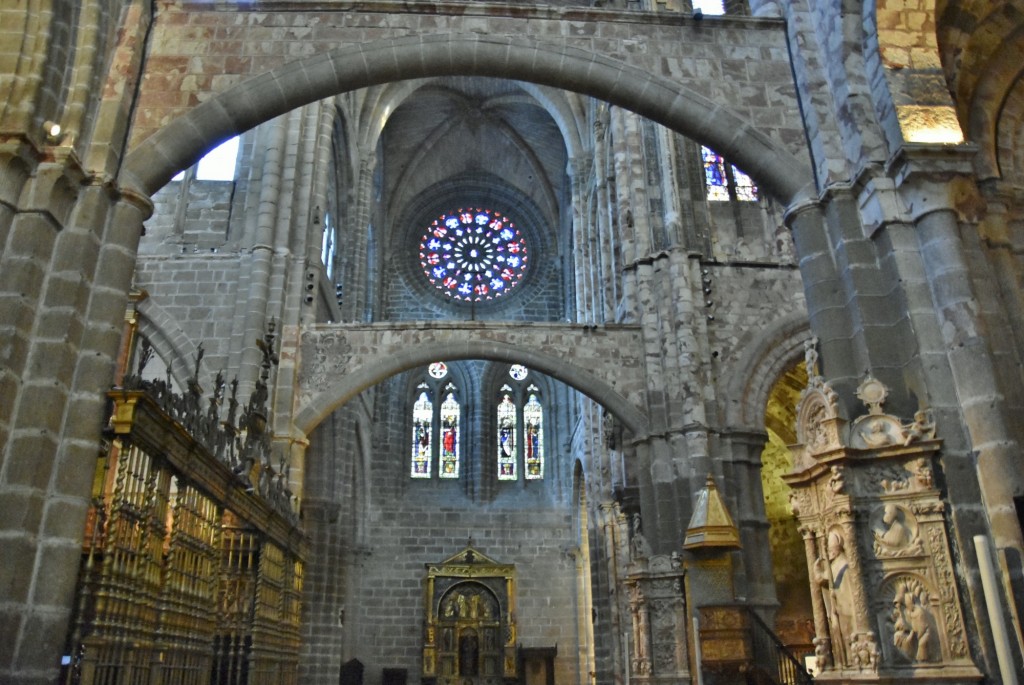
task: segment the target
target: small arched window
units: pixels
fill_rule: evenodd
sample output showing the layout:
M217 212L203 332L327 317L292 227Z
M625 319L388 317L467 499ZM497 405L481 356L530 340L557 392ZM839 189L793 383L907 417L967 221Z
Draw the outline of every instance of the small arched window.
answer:
M459 478L461 445L462 407L457 386L449 377L448 366L442 362L437 362L429 366L426 374L414 388L412 406L412 421L410 455L410 477L428 479L436 475L440 478Z
M513 365L509 370L509 378L502 385L497 394L496 413L496 454L498 479L502 481L517 481L521 471L526 480L543 479L545 455L544 440L545 434L544 407L541 392L537 385L529 381L529 371L523 365Z

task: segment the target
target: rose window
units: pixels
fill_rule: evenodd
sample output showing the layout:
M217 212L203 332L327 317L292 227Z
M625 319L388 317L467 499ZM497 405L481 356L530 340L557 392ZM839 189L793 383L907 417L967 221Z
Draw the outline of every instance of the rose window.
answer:
M516 286L522 279L527 266L527 252L525 240L519 231L509 219L498 212L487 209L459 209L458 211L444 214L432 222L422 237L419 247L419 256L424 273L434 286L453 299L472 302L492 300L505 294Z

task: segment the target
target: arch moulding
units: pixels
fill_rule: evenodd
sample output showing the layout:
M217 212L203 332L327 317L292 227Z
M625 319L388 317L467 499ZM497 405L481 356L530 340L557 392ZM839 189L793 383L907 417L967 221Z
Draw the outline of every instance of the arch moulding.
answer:
M128 154L120 181L151 196L179 170L191 165L217 143L300 106L347 91L402 80L445 75L485 76L514 79L573 91L624 107L717 150L745 170L764 190L786 205L816 197L809 166L724 104L717 103L678 82L618 59L591 51L512 36L452 33L381 40L327 50L246 78L223 92L217 93L146 138Z
M648 434L648 418L640 408L643 396L644 372L641 358L631 358L632 350L642 350L636 329L584 331L582 326L530 326L513 341L490 340L485 326L469 324L463 328L452 326L424 329L411 326L406 330L393 326L369 326L342 330L339 326L321 327L303 334L295 427L306 436L334 410L367 389L398 373L424 366L432 362L476 359L520 364L563 382L598 402L614 415L630 433L639 437Z

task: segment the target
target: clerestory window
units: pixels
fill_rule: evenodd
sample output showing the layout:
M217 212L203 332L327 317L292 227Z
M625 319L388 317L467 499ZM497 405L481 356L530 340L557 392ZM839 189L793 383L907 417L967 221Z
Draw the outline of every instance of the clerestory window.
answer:
M706 146L702 146L701 150L706 186L706 196L708 201L727 201L731 200L748 201L758 201L758 189L749 176L727 161L720 155Z
M239 146L239 137L235 136L219 145L205 155L194 168L194 179L200 181L234 181L236 175ZM179 171L171 180L184 181L192 169Z

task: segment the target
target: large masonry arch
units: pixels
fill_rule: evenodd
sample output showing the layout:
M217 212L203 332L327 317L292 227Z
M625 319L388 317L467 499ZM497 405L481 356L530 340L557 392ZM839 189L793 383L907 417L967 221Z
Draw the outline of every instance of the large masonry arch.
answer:
M301 354L304 358L299 378L298 407L295 422L297 429L307 435L329 414L362 391L398 373L440 360L449 361L476 359L520 363L565 383L598 402L614 415L633 436L644 437L648 432L648 419L640 409L643 389L642 347L637 328L623 326L593 330L580 326L536 325L513 330L469 324L462 326L447 324L431 329L411 325L406 327L386 325L360 326L324 326L304 333Z
M515 79L575 91L626 108L715 149L745 170L761 187L785 205L812 198L814 191L809 167L725 103L717 103L685 85L621 60L567 45L552 45L524 38L467 33L407 37L333 49L284 64L245 79L222 92L217 93L145 138L127 157L120 181L150 195L163 186L177 171L188 166L218 142L286 112L325 97L365 87L406 79L446 75L486 76Z

